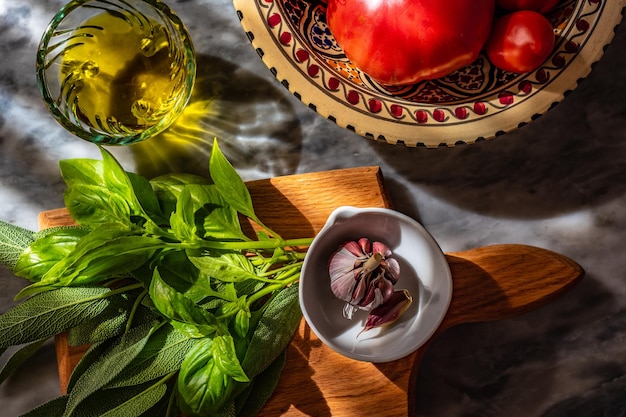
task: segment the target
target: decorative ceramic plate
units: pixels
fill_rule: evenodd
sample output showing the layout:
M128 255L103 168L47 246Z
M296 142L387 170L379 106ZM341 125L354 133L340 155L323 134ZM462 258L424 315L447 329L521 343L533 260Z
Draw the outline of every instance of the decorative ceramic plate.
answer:
M382 208L366 208L340 207L333 211L307 251L300 279L300 305L306 321L318 337L330 348L347 357L358 360L372 362L387 362L402 358L414 351L430 339L444 318L451 300L453 287L451 273L447 260L433 237L415 220L394 210ZM352 319L345 318L342 313L345 303L334 295L331 288L327 261L342 243L362 237L385 243L391 250L400 267L399 281L394 286L396 290L407 289L413 300L409 307L396 322L380 328L375 328L362 333L368 313L364 311L356 311Z
M558 36L554 52L541 67L531 73L519 74L504 72L493 67L484 55L468 66L440 79L394 89L385 88L371 79L348 60L327 27L325 0L233 0L244 30L265 64L282 84L307 106L339 125L366 137L395 144L432 147L471 143L481 139L489 139L522 126L544 113L563 99L566 93L576 88L579 81L587 76L592 66L603 55L603 49L613 39L615 27L620 23L626 0L562 0L549 17Z

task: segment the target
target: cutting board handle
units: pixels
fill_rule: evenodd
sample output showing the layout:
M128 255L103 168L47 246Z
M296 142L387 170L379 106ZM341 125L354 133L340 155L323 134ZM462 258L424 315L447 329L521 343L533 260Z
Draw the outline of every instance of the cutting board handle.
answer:
M453 289L451 304L441 324L431 339L411 355L393 362L375 364L355 361L337 354L322 344L303 321L288 351L288 362L278 388L261 413L263 417L308 415L341 417L356 416L414 416L415 383L421 358L437 335L454 325L501 319L529 311L551 302L578 282L584 274L582 267L567 257L551 251L527 245L503 244L446 254L452 275Z
M584 275L583 268L568 257L552 251L532 246L513 244L504 244L477 248L462 252L446 253L453 279L453 296L447 313L434 336L408 359L412 362L411 375L408 382L407 395L408 416L414 415L415 405L414 400L415 384L421 360L429 346L438 334L455 325L474 322L482 322L502 319L523 313L545 305L561 295L577 283Z
M584 274L583 268L575 262L563 255L544 249L532 246L512 244L503 244L483 247L455 253L447 253L446 257L450 266L453 278L453 297L447 313L440 327L440 331L458 323L476 322L500 319L525 312L545 304L560 295L574 285Z

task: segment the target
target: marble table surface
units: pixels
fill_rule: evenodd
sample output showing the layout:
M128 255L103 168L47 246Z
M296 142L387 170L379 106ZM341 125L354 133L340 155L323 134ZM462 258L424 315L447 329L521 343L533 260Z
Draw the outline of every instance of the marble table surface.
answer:
M199 117L205 138L219 136L230 159L245 179L368 165L380 165L395 208L423 223L445 251L459 251L496 243L523 243L554 250L574 259L584 267L587 276L575 287L550 305L511 319L453 327L434 340L424 358L416 385L418 416L492 417L626 416L626 260L623 247L626 235L626 26L617 29L614 41L588 77L562 103L531 124L490 141L444 149L410 149L364 139L331 123L298 102L268 71L244 35L230 0L172 0L168 2L188 25L198 53L200 83L208 109ZM57 162L67 157L99 157L96 147L73 137L54 122L44 107L35 82L34 57L41 33L63 1L55 0L38 1L0 0L0 219L35 230L38 212L62 206L63 185ZM26 369L0 386L1 415L14 417L59 394L54 351L48 344ZM195 140L187 150L174 150L166 137L154 142L112 150L126 168L150 176L169 171L203 172L207 160L207 141ZM14 294L25 284L0 267L0 313L12 307Z

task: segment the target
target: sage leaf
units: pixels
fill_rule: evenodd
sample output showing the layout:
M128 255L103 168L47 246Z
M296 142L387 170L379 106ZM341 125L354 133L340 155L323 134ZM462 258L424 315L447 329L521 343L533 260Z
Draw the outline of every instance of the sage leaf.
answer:
M176 330L171 325L165 324L153 334L152 334L143 349L137 356L106 388L112 388L142 384L146 382L160 378L179 370L187 353L198 341L197 339L191 339L184 334Z
M45 338L49 338L96 316L104 310L110 302L106 297L112 294L109 288L78 288L61 288L34 296L17 305L0 316L0 348L32 342Z
M68 410L70 405L69 399L64 416L79 417L125 417L154 416L150 411L163 400L168 389L166 383L167 377L161 380L151 381L147 383L124 388L114 389L98 390L85 399L68 414Z
M143 384L116 390L112 392L108 391L94 394L88 399L88 403L81 406L81 410L80 417L139 417L144 415L160 401L165 395L167 391L167 386L164 381L155 381L157 382Z
M69 397L64 417L68 417L72 416L79 405L91 395L100 390L121 372L141 351L145 345L153 329L153 325L144 325L132 329L127 333L117 339L115 343L99 358L88 367L80 376L69 393Z
M35 239L33 231L14 225L4 221L0 220L0 263L6 266L13 271L16 263L23 250L25 250Z
M265 370L255 377L242 393L238 395L236 399L237 411L237 417L253 417L257 415L273 393L280 379L287 357L285 349Z
M130 317L131 311L141 291L142 290L138 289L134 291L122 294L117 297L109 297L110 302L108 306L97 316L69 329L68 334L68 345L75 346L98 343L107 339L119 336L124 332L129 319L131 319L134 326L153 322L158 319L157 315L147 307L139 305L132 318Z
M26 345L22 347L11 355L11 356L0 371L0 384L1 384L18 370L21 365L22 365L36 353L46 341L48 339L43 339Z
M35 408L28 412L21 415L20 417L62 417L63 413L64 413L68 398L68 396L66 395L51 400Z
M90 345L75 367L70 376L66 390L67 392L71 392L81 376L85 373L85 371L91 367L93 363L97 362L100 358L104 356L105 352L111 348L111 347L118 339L112 338L101 342Z
M271 298L256 326L245 355L241 363L242 367L247 375L252 378L259 374L270 365L287 346L293 337L302 317L298 299L298 285L294 284L281 290Z

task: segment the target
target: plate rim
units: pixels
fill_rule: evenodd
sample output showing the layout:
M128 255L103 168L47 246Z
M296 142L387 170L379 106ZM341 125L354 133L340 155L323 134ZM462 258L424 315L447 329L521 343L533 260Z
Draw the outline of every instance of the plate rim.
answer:
M520 106L511 107L504 111L488 115L488 123L482 123L482 129L466 128L467 122L456 125L435 123L422 125L411 124L399 129L400 133L390 133L384 127L388 125L398 128L399 124L388 120L380 119L375 124L384 128L372 129L374 119L361 109L357 111L341 103L340 112L330 103L331 99L320 88L306 88L312 84L281 50L273 31L265 22L259 8L272 6L276 2L272 0L232 0L241 25L250 42L263 62L276 79L293 95L306 106L323 117L341 127L367 138L392 144L401 144L407 147L424 147L428 148L449 147L491 139L521 127L536 119L557 105L589 75L594 64L600 60L606 47L610 44L621 21L626 4L626 0L578 0L577 6L597 4L603 10L598 14L593 33L584 38L587 43L592 37L600 43L594 48L581 48L566 68L549 83L550 89L542 89L545 93L540 97L533 95L524 100L528 103L523 107L533 109L522 112Z

